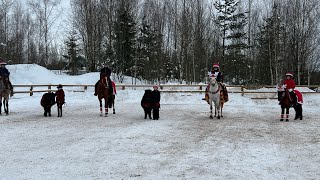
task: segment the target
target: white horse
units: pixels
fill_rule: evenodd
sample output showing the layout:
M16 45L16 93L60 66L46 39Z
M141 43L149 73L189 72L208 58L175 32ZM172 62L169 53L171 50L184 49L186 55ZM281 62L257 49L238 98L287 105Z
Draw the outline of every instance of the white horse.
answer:
M221 100L220 96L221 88L218 82L217 82L215 77L210 77L209 84L208 92L210 108L210 119L213 119L212 112L213 104L214 102L215 110L215 116L213 117L217 117L219 120L220 118L220 108L221 110L221 117L223 117L222 114L222 109ZM218 113L218 116L217 115Z

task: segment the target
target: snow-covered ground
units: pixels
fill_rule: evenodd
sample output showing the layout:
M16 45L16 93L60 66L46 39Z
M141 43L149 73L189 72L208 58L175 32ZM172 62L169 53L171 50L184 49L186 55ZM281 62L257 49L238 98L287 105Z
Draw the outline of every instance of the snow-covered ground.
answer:
M144 92L143 89L135 90L131 89L119 90L116 99L116 114L111 114L107 117L99 117L99 104L91 88L86 92L74 92L66 90L66 104L62 118L57 117L56 105L53 108L52 117L43 117L43 111L39 101L43 93L35 93L33 97L26 94L17 94L9 101L10 115L0 115L0 179L206 179L320 179L320 123L319 118L320 94L304 94L304 117L303 121L293 120L294 112L291 108L289 122L279 122L280 108L276 100L272 99L260 100L253 100L249 97L230 93L230 101L225 104L222 119L209 119L209 106L202 100L203 94L187 93L161 93L161 101L160 120L143 119L143 111L139 104ZM66 75L57 75L41 67L34 65L16 65L8 66L13 84L44 84L48 83L77 84L94 84L98 77L97 73L71 77Z

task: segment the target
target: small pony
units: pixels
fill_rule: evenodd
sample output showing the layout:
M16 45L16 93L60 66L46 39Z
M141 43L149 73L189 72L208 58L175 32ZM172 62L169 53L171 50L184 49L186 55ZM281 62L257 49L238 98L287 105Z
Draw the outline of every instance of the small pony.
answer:
M51 116L51 108L55 103L55 96L56 96L53 92L49 92L44 94L43 95L40 102L41 105L44 109L44 116L47 117L47 115Z
M293 107L296 113L295 112L295 116L294 120L300 119L301 120L303 119L302 112L302 108L303 98L301 92L297 90L294 90L295 93L297 97L298 102L295 104L292 100L291 98L288 90L283 91L283 89L279 88L281 89L278 89L279 100L281 108L281 117L280 121L286 120L284 121L289 121L289 111L290 107Z
M145 113L144 119L148 118L147 117L148 115L150 120L151 118L152 120L151 113L153 107L152 106L153 101L152 98L152 92L149 88L148 90L145 90L145 92L143 96L141 101L141 105L144 110L144 115Z
M4 106L4 111L6 114L7 116L9 113L9 105L8 107L9 98L12 92L11 91L9 87L8 89L9 82L7 77L3 78L0 78L0 113L1 115L2 107L2 103ZM2 100L3 97L3 102Z
M108 102L108 107L113 109L113 114L115 114L115 105L114 107L115 103L115 96L117 92L116 91L116 87L114 82L112 81L111 80L112 88L112 92L113 90L112 94L109 95Z
M217 82L215 77L210 77L208 89L208 93L210 109L210 119L213 119L212 111L213 107L213 103L214 103L215 109L215 113L214 117L217 117L219 120L221 116L222 117L223 117L222 112L223 105L224 103L223 98L223 94L220 93L223 93L220 85L219 82ZM221 115L220 117L220 113L221 111ZM217 115L218 113L218 117Z
M102 103L102 99L104 99L105 103L105 117L107 117L108 113L108 104L109 92L109 88L108 84L107 79L106 77L102 77L99 81L97 87L97 94L100 105L100 116L103 116Z

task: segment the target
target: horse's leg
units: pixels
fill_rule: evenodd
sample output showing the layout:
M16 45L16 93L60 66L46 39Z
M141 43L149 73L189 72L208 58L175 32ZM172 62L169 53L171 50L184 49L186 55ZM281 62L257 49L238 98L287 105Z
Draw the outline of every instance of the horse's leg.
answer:
M0 96L0 114L2 114L2 98Z
M51 116L51 108L53 106L51 106L49 107L48 108L48 114L50 118Z
M0 99L0 114L2 114L2 103Z
M103 114L102 109L102 101L103 100L99 99L100 107L100 116L104 115Z
M217 114L218 114L217 118L220 119L220 103L217 103L217 107L215 109L217 110Z
M300 104L298 104L294 106L295 112L296 116L295 114L295 119L294 120L300 119L301 121L302 119L302 105Z
M286 121L289 121L289 108L291 107L287 107L286 109L286 113L285 117Z
M115 114L115 110L114 103L115 105L114 99L112 103L113 110L113 114Z
M284 115L284 109L285 108L281 107L281 117L280 121L283 121Z
M47 107L44 107L44 116L47 117Z
M215 113L214 117L216 117L217 113L217 109L214 103L215 109Z
M108 113L108 98L107 97L103 99L105 99L105 117L107 117Z
M148 108L148 113L149 119L152 119L151 114L152 108Z
M298 106L301 108L299 108L300 110L300 120L302 120L303 119L302 110L303 112L302 105Z
M147 108L144 107L143 110L144 108L144 119L148 118L147 117Z
M9 113L8 98L7 100L5 97L4 102L5 102L4 105L6 114L8 115Z
M213 114L212 109L213 109L212 105L212 101L210 99L209 105L210 103L210 114L209 118L212 119L213 119Z

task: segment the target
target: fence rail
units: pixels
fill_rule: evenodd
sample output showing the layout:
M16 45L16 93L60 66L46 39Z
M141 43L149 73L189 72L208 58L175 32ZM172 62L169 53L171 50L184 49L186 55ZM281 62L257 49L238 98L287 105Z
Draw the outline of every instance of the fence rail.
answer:
M175 85L165 84L159 86L162 93L204 93L207 85L205 84L191 85L173 84ZM13 85L14 89L14 93L29 93L32 97L33 93L40 92L53 92L57 91L54 88L59 85L57 84L38 84L26 85L21 84L17 85ZM248 94L273 94L277 92L273 91L253 91L256 89L267 88L271 89L276 87L268 85L262 86L264 85L256 86L231 85L227 85L226 87L227 87L229 93L241 93L241 95ZM152 88L153 85L139 85L119 84L115 84L118 89L124 90L128 88ZM78 87L82 90L71 90L74 92L83 92L87 91L89 87L93 88L95 86L91 84L84 85L86 84L79 85L71 84L63 84L64 87ZM310 86L296 86L299 87L304 87L312 89L317 89L317 91L311 92L301 92L304 94L316 93L320 93L318 89L320 85L314 85ZM15 90L17 88L27 88L30 90ZM47 89L36 90L33 88L38 88L40 87L44 87ZM174 89L177 88L183 88L181 87L185 88L189 87L190 88L195 88L193 89Z

